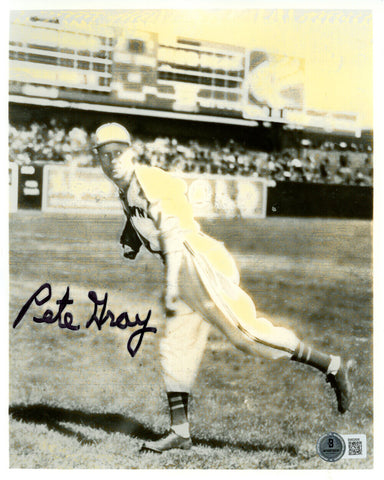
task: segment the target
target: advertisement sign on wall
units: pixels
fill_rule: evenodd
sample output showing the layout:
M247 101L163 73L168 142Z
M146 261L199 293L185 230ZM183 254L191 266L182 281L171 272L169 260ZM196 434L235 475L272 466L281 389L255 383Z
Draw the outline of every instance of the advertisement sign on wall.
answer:
M17 211L18 205L18 165L15 163L9 163L8 174L9 201L9 212L13 212Z
M34 165L23 165L19 167L18 178L18 209L40 209L42 205L43 170L43 166L39 165Z
M261 218L265 216L266 206L267 185L265 180L241 177L206 175L202 176L192 175L179 175L187 184L187 196L192 206L196 217L220 217L225 218L242 217ZM44 211L72 211L90 213L94 212L113 211L119 212L121 208L116 189L111 182L106 179L99 168L83 168L48 165L44 169L44 182L42 207Z

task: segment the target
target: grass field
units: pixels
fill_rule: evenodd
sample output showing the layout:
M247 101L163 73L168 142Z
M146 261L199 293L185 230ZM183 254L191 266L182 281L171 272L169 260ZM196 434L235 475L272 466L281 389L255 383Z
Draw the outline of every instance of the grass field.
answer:
M301 338L319 349L355 358L358 364L354 377L355 395L351 411L344 415L337 414L333 392L322 376L310 368L291 362L275 362L246 356L230 345L219 332L212 331L191 400L192 450L185 452L173 451L162 454L139 453L143 440L160 436L169 426L166 400L158 360L157 345L164 323L160 312L161 264L143 251L132 264L121 257L118 242L122 221L121 217L82 216L18 212L10 217L10 466L17 468L124 468L327 469L360 469L373 467L372 408L372 320L371 223L363 221L270 218L259 220L202 221L204 231L223 241L234 254L242 275L242 285L253 297L259 310L279 324L292 328ZM108 291L108 306L113 312L145 315L152 309L150 325L158 327L157 334L147 333L136 356L132 359L125 348L130 332L106 326L99 332L95 327L83 328L94 310L87 294L92 289L101 297ZM316 442L321 435L331 431L346 434L367 434L367 459L324 462L316 453ZM74 331L32 321L32 314L41 316L49 304L54 312L68 285L74 304L67 307L81 328ZM52 284L52 298L48 305L31 307L16 329L11 326L24 303L45 282Z

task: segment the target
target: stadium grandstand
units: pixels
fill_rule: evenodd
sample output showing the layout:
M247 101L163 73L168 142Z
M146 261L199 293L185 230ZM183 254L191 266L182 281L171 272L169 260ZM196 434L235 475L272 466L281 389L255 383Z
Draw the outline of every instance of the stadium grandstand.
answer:
M303 59L274 54L264 51L182 37L163 39L156 33L108 27L94 27L91 31L62 24L58 18L33 16L11 21L9 55L9 161L20 168L26 165L64 165L93 167L97 164L92 148L94 129L105 121L118 121L126 126L133 135L133 146L138 162L181 173L262 178L270 182L290 182L371 187L373 182L373 156L372 131L361 131L356 114L348 112L324 112L306 108L304 82L305 63Z

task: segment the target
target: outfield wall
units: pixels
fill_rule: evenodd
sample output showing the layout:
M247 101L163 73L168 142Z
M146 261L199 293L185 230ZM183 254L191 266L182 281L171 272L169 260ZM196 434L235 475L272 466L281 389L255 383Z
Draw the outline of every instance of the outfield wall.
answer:
M344 218L373 219L373 188L366 186L338 185L322 184L314 184L294 182L286 181L288 182L276 182L275 187L268 187L267 212L267 216L311 217Z
M14 212L18 210L18 195L19 187L18 182L19 184L18 175L19 169L17 164L13 163L9 163L8 172L9 204L9 211Z
M262 218L266 216L267 196L267 181L263 179L252 179L244 177L229 177L210 175L192 175L180 174L187 186L187 197L192 205L195 216L200 217L213 218L217 217L228 218L238 217L247 218ZM43 184L42 211L68 212L73 211L80 213L122 211L116 188L103 174L100 168L85 168L62 166L48 165L44 167Z
M369 187L342 185L314 184L296 182L274 182L271 186L266 179L212 175L180 174L187 184L187 195L192 205L196 217L216 218L262 218L266 216L327 217L373 219L373 188ZM114 185L102 173L100 168L78 167L59 165L35 165L21 166L11 163L9 168L10 210L15 211L19 209L40 209L44 211L61 212L92 213L121 212L121 207Z

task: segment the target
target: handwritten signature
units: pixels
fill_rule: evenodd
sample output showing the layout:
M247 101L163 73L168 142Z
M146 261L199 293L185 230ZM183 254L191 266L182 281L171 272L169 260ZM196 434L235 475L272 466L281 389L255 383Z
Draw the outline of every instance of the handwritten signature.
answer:
M122 312L116 317L114 313L109 309L107 311L108 293L104 293L104 298L99 299L95 291L88 291L88 297L93 304L94 309L92 314L86 323L84 328L88 328L95 323L99 331L109 320L109 327L116 327L123 330L127 328L140 327L131 334L127 342L127 349L130 355L134 357L138 351L142 343L145 333L157 333L157 328L148 326L151 315L151 310L149 310L145 319L141 319L138 313L136 313L133 322L129 317L128 312ZM59 328L66 329L73 331L78 331L82 326L73 324L74 320L72 312L64 311L68 305L72 305L75 301L70 298L70 287L68 286L64 295L61 299L55 301L58 306L56 314L50 309L46 309L41 317L37 317L33 316L33 322L40 323L53 324L57 322ZM33 294L22 307L17 317L12 324L15 329L21 322L33 302L38 306L43 305L51 299L52 293L52 289L50 283L43 283ZM135 346L133 339L137 340Z

